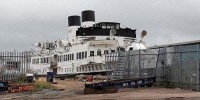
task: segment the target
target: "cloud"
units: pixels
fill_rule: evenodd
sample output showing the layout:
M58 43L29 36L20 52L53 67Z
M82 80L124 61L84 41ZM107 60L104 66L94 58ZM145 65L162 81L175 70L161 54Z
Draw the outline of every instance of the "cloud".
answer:
M145 39L150 45L161 44L169 43L170 37L171 35L171 42L178 42L196 40L200 38L199 30L200 22L200 11L199 0L191 0L193 1L185 0L164 0L166 1L160 0L100 0L44 0L0 0L0 37L1 43L0 41L1 50L8 50L10 51L15 49L19 51L30 50L31 47L35 42L49 40L53 41L57 39L61 39L67 37L67 17L71 15L81 15L81 11L90 9L96 12L96 22L105 21L109 21L120 22L122 27L130 27L137 30L138 38L140 33L144 29L148 31L148 35Z

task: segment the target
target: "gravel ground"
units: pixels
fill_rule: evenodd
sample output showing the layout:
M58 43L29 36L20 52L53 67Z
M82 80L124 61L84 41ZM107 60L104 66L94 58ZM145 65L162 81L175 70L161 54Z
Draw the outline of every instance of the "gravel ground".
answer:
M58 84L54 84L54 87L55 85L56 89L45 89L42 91L40 91L32 93L28 92L20 93L13 93L1 94L0 96L0 100L200 100L200 92L196 92L187 90L177 89L157 88L158 87L144 88L129 88L121 89L117 92L119 93L107 94L99 94L87 95L83 95L83 91L85 82L82 82L67 80L65 81L58 81Z

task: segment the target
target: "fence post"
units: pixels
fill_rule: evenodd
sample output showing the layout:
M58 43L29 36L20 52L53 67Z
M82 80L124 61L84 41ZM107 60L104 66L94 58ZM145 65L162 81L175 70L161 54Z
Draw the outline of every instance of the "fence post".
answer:
M106 77L107 79L105 80L108 80L108 65L106 55L105 53L105 60L106 72Z
M200 45L198 43L197 45L197 90L199 93L199 47Z
M139 50L139 78L141 78L141 67L140 64L141 66L140 61L140 48Z
M166 72L166 68L167 56L166 57L167 53L167 44L165 47L164 59L163 72L163 83L165 84L163 84L166 88L166 84L167 78L166 80L167 76L166 78L167 75Z
M125 56L127 57L127 75L128 77L126 78L130 78L130 70L131 72L130 65L130 53L131 51L128 52L128 54L127 52Z
M156 64L155 75L156 80L158 79L157 78L160 78L160 76L158 77L157 74L158 68L158 64L160 52L160 48L159 47L158 51ZM157 84L158 86L157 81L156 82L156 86Z
M179 50L180 58L180 68L179 72L180 70L179 81L179 87L182 88L182 52L183 54L182 49L182 45L180 45L180 52Z

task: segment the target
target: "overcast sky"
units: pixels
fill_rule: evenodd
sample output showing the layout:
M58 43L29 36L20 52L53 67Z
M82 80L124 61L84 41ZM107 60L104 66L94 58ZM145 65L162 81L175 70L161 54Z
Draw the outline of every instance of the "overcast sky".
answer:
M42 42L46 40L53 41L57 39L64 39L67 35L67 28L68 26L67 17L71 15L81 15L81 11L86 10L94 10L96 15L96 22L107 21L121 22L121 27L129 27L137 30L137 37L144 29L149 33L144 39L151 45L158 45L168 43L183 42L187 41L200 40L200 0L0 0L0 51L6 50L7 51L13 51L14 49L18 51L30 50L36 42L40 41ZM171 33L171 39L169 38Z

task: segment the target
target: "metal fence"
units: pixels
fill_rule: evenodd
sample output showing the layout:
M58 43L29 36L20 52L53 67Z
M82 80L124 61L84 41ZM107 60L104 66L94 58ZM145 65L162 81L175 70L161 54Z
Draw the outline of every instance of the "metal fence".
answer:
M157 48L155 49L141 50L124 52L120 52L108 54L105 57L107 67L107 71L108 79L114 80L115 79L124 79L139 78L143 78L155 76L156 78L156 85L160 87L180 88L184 89L188 89L196 91L199 91L199 76L200 52L199 54L200 49L200 45L198 44L192 44L188 45L170 46L169 46Z
M108 54L104 57L106 57L107 72L108 78L112 80L117 79L128 79L139 78L143 78L155 76L155 71L157 59L158 53L158 49L149 49L147 50L138 50L123 52L112 53Z
M174 46L162 48L159 49L159 53L157 65L156 70L156 82L158 86L168 87L177 88L190 89L195 91L199 91L199 60L200 62L199 56L200 58L199 49L199 44L194 44L190 45Z
M29 72L30 72L30 59L31 53L29 52L8 52L2 51L4 52L0 52L0 80L5 81L12 81L16 80L21 77L20 76L25 74Z

